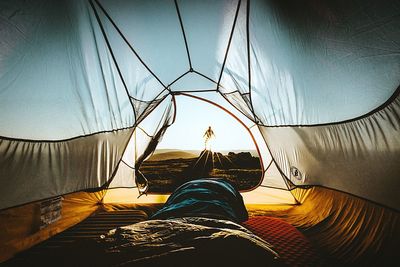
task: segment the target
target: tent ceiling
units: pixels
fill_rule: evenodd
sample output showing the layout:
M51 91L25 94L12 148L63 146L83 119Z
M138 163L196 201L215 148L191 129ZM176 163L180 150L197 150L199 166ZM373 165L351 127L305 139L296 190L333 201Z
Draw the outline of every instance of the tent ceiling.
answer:
M225 66L221 91L249 93L248 87L251 83L250 96L255 113L263 125L306 125L336 122L363 115L378 106L391 96L400 82L400 62L399 58L400 20L395 19L399 9L397 1L372 1L368 4L355 1L267 1L179 1L172 1L99 1L68 1L56 4L46 1L39 5L16 1L2 2L1 61L1 107L0 123L7 126L0 129L0 136L41 140L46 139L61 139L130 126L134 124L132 111L125 90L135 99L150 101L159 95L165 87L190 69L190 61L194 70L218 83L222 65ZM195 75L188 75L173 90L192 90L205 89L204 80ZM238 14L229 49L228 45L238 6ZM44 131L37 126L44 123L51 126ZM97 21L94 9L99 17ZM104 29L104 36L99 23Z

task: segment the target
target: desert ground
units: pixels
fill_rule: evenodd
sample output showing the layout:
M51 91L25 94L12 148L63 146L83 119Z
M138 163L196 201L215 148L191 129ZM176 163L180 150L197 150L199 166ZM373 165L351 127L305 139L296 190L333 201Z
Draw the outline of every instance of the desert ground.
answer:
M239 151L231 152L233 151L214 152L207 150L200 151L168 150L161 150L154 154L141 165L140 170L149 182L150 192L159 193L168 193L172 192L180 185L188 181L199 178L217 177L221 177L226 179L233 183L240 190L247 190L257 186L261 178L262 172L260 165L260 160L254 151L248 152Z

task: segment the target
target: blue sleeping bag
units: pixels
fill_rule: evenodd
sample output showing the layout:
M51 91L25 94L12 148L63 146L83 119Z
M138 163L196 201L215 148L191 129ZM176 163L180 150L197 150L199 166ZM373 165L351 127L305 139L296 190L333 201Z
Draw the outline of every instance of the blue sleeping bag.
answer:
M248 220L248 214L244 204L243 199L239 192L227 181L221 178L208 178L206 179L201 179L193 180L182 185L175 190L161 209L152 216L151 219L165 219L185 217L202 217L228 220L236 222L242 222Z

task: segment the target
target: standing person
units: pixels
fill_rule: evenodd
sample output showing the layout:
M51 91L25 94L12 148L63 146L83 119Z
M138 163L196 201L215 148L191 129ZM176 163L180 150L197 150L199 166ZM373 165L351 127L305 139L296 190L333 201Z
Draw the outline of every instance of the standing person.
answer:
M207 150L207 145L210 140L214 137L215 137L215 135L210 125L206 131L203 136L205 140L205 150ZM211 150L211 145L209 149Z

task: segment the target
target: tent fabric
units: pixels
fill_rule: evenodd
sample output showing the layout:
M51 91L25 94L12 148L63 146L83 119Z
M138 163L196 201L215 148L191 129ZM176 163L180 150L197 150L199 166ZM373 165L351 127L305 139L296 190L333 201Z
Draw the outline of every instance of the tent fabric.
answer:
M135 168L130 165L122 160L120 163L114 176L108 187L108 188L112 189L113 188L122 188L126 187L128 188L132 188L136 187L135 178L134 180L135 174Z
M101 133L64 141L44 142L0 139L0 174L1 182L0 209L2 209L27 203L32 201L79 191L87 189L99 188L106 184L113 176L132 133L132 128L118 131Z
M40 201L0 211L0 226L2 230L0 237L0 262L7 260L22 250L27 249L76 224L83 220L101 207L100 203L106 191L99 191L94 193L88 193L84 192L74 193L63 196L62 203L60 220L53 223L42 229L39 228L40 220Z
M283 125L305 125L338 122L365 114L387 100L400 84L400 66L399 47L397 41L400 37L400 21L396 18L399 13L399 1L368 1L368 3L359 1L310 1L304 0L294 3L287 1L251 1L249 9L251 96L254 112L264 125L272 126Z
M399 245L400 227L400 218L398 212L383 207L356 197L337 191L316 186L307 190L308 196L301 205L289 206L282 210L273 210L267 211L271 208L266 207L249 210L249 216L261 215L272 216L282 219L299 229L316 245L325 256L335 258L340 260L342 264L353 264L362 266L366 265L377 265L387 263L392 264L394 259L397 255L397 249Z
M0 57L1 61L0 84L1 127L0 136L32 140L61 140L106 131L116 130L132 126L135 120L130 103L106 45L102 38L98 24L90 18L86 1L63 1L59 3L44 0L36 3L27 3L23 1L2 1L1 8Z
M291 190L297 186L320 185L351 193L398 210L399 202L396 196L399 148L399 99L389 99L400 85L400 37L399 2L395 0L343 1L318 0L284 1L239 0L235 1L139 1L81 0L55 2L46 0L30 3L20 0L4 0L0 5L0 188L0 209L52 196L105 185L112 181L133 131L162 105L173 105L173 95L183 91L214 91L219 93L259 127L273 160L268 162L276 175L267 186ZM162 135L170 120L161 116L153 122L158 131L150 131L146 141L134 141L134 147L146 154ZM132 186L132 181L123 174L115 182L115 186ZM136 162L125 160L123 167L135 166ZM383 108L373 114L368 114L383 104ZM296 180L291 179L292 171Z
M374 113L367 117L345 123L325 126L305 127L259 127L270 149L271 153L286 176L296 185L321 185L357 195L393 208L398 208L399 202L398 194L400 166L397 160L400 156L400 138L398 138L400 129L400 96L398 96L386 107ZM301 177L294 177L291 170L293 166L301 172Z

